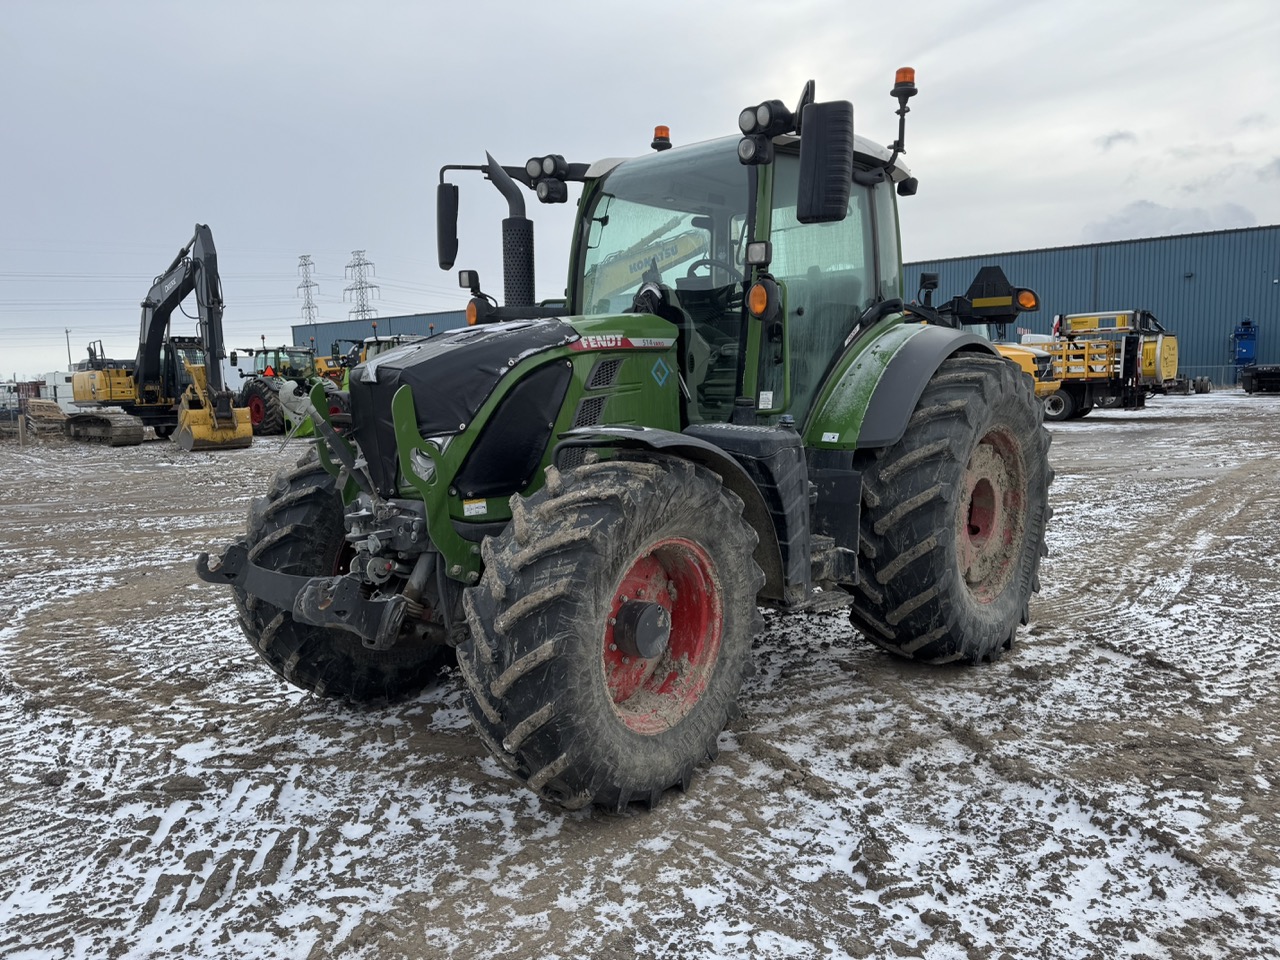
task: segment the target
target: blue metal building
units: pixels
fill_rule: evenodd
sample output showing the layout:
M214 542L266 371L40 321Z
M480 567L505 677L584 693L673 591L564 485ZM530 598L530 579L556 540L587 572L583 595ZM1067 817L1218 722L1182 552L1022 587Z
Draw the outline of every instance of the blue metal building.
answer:
M1255 356L1259 364L1280 363L1280 224L1242 229L914 262L905 265L904 293L913 300L923 271L940 274L935 303L964 293L981 265L1000 265L1014 285L1033 288L1041 297L1041 311L1020 318L1021 331L1050 334L1054 315L1128 309L1149 309L1179 340L1180 371L1187 376L1208 375L1218 383L1233 382L1237 346L1234 335L1242 320L1249 319L1256 330Z
M373 335L384 336L411 334L429 336L466 325L465 310L439 312L383 317L366 320L333 321L292 325L291 330L294 345L313 348L321 355L330 354L334 341L339 342L339 352L344 352L351 341L362 340Z

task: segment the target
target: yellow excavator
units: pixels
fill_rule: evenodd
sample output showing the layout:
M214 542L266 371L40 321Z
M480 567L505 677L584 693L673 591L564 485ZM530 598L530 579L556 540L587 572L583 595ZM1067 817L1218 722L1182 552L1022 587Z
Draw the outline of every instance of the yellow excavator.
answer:
M223 382L220 358L225 354L222 327L223 304L215 250L209 226L197 223L193 237L179 252L166 271L157 278L143 303L138 355L132 366L105 358L100 342L90 346L88 368L73 373L73 399L78 411L68 416L66 427L69 438L119 446L141 444L147 425L162 439L173 436L185 451L249 447L253 435L248 408L234 406L234 394ZM199 337L170 336L171 313L194 291L199 318Z

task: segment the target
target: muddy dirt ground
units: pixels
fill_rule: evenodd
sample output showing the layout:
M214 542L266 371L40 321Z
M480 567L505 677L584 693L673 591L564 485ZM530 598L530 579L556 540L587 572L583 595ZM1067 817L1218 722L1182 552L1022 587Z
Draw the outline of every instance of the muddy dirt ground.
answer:
M622 816L548 809L504 774L469 731L456 674L407 703L355 710L305 696L279 683L239 633L228 591L197 582L193 558L237 535L249 502L297 451L269 442L222 454L184 454L166 442L113 450L57 443L0 445L0 958L845 957L1247 958L1280 956L1280 398L1221 392L1156 400L1142 413L1096 411L1086 420L1053 426L1054 515L1034 618L1012 655L986 668L923 667L893 659L856 639L843 613L768 619L739 720L723 734L721 759L654 811Z

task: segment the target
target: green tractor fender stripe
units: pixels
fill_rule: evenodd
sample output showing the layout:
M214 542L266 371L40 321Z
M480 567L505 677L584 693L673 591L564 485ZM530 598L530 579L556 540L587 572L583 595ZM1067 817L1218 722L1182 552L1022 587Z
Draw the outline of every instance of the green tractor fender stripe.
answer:
M887 446L901 438L924 388L945 359L964 350L999 355L993 346L981 337L964 331L929 324L903 323L889 329L854 358L830 391L822 399L806 430L806 443L818 449L858 449Z

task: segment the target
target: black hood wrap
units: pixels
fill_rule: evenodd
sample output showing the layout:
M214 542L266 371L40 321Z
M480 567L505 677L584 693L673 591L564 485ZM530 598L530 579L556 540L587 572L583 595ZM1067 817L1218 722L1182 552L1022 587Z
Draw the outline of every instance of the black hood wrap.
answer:
M398 347L350 370L349 385L353 415L352 435L361 448L379 492L388 497L395 494L399 471L390 400L403 385L411 387L420 434L425 437L455 434L466 428L506 374L525 358L569 344L579 338L574 328L557 319L539 319L467 327Z

